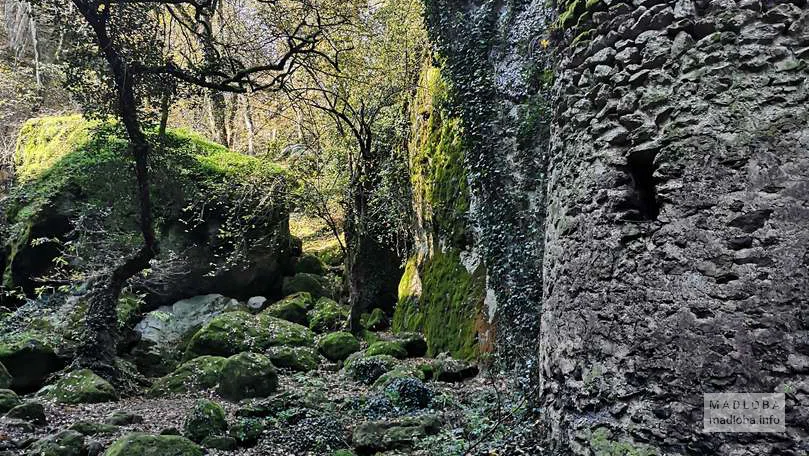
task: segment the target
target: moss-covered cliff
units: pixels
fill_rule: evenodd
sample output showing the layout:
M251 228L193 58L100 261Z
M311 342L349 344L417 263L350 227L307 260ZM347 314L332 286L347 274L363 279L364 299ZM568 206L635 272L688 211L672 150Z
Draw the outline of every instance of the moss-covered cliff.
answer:
M435 355L447 351L458 357L473 358L480 354L480 341L485 338L483 301L485 294L485 268L478 262L461 262L462 255L470 256L475 243L469 219L470 199L464 162L464 149L460 121L450 113L448 86L437 67L427 62L423 69L419 87L414 100L412 116L413 139L410 145L410 159L411 179L417 224L416 237L417 251L408 262L399 286L399 298L393 321L395 331L422 331L427 341L430 355Z

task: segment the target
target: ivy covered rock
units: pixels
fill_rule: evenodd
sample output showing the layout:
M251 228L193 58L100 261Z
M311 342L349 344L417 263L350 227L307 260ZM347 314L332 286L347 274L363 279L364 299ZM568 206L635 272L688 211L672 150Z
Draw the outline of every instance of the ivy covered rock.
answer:
M28 450L27 455L32 456L84 456L87 452L84 435L74 430L66 430L54 435L49 436L34 443Z
M14 336L7 336L8 343L0 341L0 361L7 369L12 378L10 388L18 392L26 393L38 390L42 386L49 375L62 369L65 363L54 351L51 345L37 338L30 337L26 334L21 334Z
M404 410L411 410L426 408L434 396L434 392L419 379L414 377L401 377L392 379L384 386L383 391L386 397L398 408Z
M330 331L338 331L343 329L346 325L349 314L348 306L344 306L329 298L320 298L315 304L314 308L308 313L310 329L318 333L322 333Z
M238 297L279 293L282 267L288 263L289 237L287 220L288 211L276 184L284 179L283 171L276 165L237 153L181 130L171 130L161 141L163 153L154 155L150 177L153 191L153 207L162 254L153 262L148 286L143 287L151 304L169 304L182 298L216 291ZM4 207L10 228L0 249L9 252L0 268L3 285L9 289L21 288L30 298L34 296L37 285L34 279L58 272L54 260L60 253L60 245L75 241L84 254L66 267L79 273L105 264L106 258L126 255L140 236L137 217L137 201L131 194L136 187L131 156L122 126L115 122L88 121L78 116L32 118L21 129L15 156L17 180ZM80 221L94 227L78 236L74 227ZM147 139L156 142L156 131L148 130ZM228 261L237 254L239 262ZM39 242L34 239L53 239L47 242Z
M272 394L278 388L278 378L277 371L268 357L257 353L245 352L228 358L225 362L222 369L218 391L221 396L232 401L238 401L245 398L266 397Z
M0 389L8 388L11 386L12 380L11 374L10 374L2 363L0 363Z
M320 258L314 255L305 254L299 258L295 265L295 273L306 273L318 275L322 275L326 273L326 268Z
M235 439L236 443L240 446L245 447L249 447L253 446L258 442L265 427L262 420L253 418L239 418L230 427L229 432L229 436Z
M222 369L227 358L214 356L201 356L188 361L179 366L175 371L155 381L148 393L149 396L154 397L165 395L171 393L181 393L214 388L218 385Z
M383 389L394 380L402 378L415 378L423 382L426 378L424 373L418 368L407 365L400 365L382 375L375 381L373 385L375 389Z
M17 394L13 391L8 389L0 389L0 414L3 414L22 403L20 399Z
M379 341L370 345L366 351L367 356L382 355L389 355L402 360L408 356L408 352L400 343L393 341Z
M223 314L216 317L201 328L191 339L187 348L185 358L189 359L204 355L229 356L247 351L262 352L273 346L310 346L314 344L314 334L306 327L264 314L255 315L241 311L236 311Z
M227 430L227 423L225 417L225 411L219 404L205 399L201 399L196 402L194 407L184 422L183 433L187 438L195 442L202 442L206 437L213 436L224 435Z
M124 436L113 443L106 452L104 456L203 456L204 452L198 445L184 437L173 435L152 435L141 433L133 433Z
M396 359L388 355L384 355L366 356L362 355L349 360L345 363L345 372L347 376L353 380L360 382L366 385L371 385L384 374L394 369L397 363Z
M293 347L282 346L269 348L268 355L273 365L279 368L291 369L295 371L306 372L316 370L322 358L317 351L310 347Z
M300 292L309 292L314 298L327 297L331 297L332 295L329 282L321 276L315 274L303 273L298 273L291 277L284 277L282 290L284 295L289 295Z
M307 311L312 308L313 304L311 295L306 292L300 292L285 298L271 305L261 312L273 317L278 318L302 325L308 326L308 322Z
M205 323L224 312L241 309L242 305L234 299L217 294L209 294L181 300L170 306L161 307L147 314L133 329L140 339L131 353L140 372L150 376L163 376L175 369L181 360L188 341Z
M336 332L325 335L318 343L318 350L322 355L331 361L340 361L345 360L350 354L360 351L360 343L351 333L345 332Z
M112 385L107 381L88 369L83 369L76 371L70 372L59 380L47 390L46 396L54 399L58 402L68 404L97 403L114 401L118 399L117 393Z

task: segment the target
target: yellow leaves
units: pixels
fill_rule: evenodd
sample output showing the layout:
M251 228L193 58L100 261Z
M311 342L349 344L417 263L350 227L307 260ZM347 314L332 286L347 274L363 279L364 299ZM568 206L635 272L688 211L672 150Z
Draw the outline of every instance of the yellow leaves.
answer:
M105 11L106 8L106 4L102 4L104 3L98 5L97 10L98 13L101 14Z
M549 47L550 43L551 42L547 39L544 39L540 40L540 45L541 45L543 49L547 49Z

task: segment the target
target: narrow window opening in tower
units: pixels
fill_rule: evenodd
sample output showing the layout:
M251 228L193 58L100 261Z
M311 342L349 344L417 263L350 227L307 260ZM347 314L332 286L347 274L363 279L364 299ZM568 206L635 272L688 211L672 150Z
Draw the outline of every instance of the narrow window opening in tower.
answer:
M655 165L654 160L656 153L652 151L643 151L629 155L628 164L629 172L632 179L632 204L636 209L640 220L656 220L660 212L660 205L657 196L656 184L654 178Z

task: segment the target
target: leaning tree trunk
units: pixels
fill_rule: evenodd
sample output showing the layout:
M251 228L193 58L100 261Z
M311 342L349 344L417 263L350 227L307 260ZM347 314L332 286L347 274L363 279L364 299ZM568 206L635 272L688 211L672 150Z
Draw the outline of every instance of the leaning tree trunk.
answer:
M119 114L129 138L137 184L137 197L139 204L140 228L144 242L143 246L134 254L95 281L88 295L89 300L86 318L86 337L77 354L75 365L92 369L100 375L113 379L117 377L115 365L118 337L117 304L122 288L130 278L148 267L157 250L156 239L153 227L148 171L149 143L140 128L134 90L134 81L131 70L118 52L108 34L106 13L81 0L74 0L74 3L93 29L97 43L102 51L114 78Z

